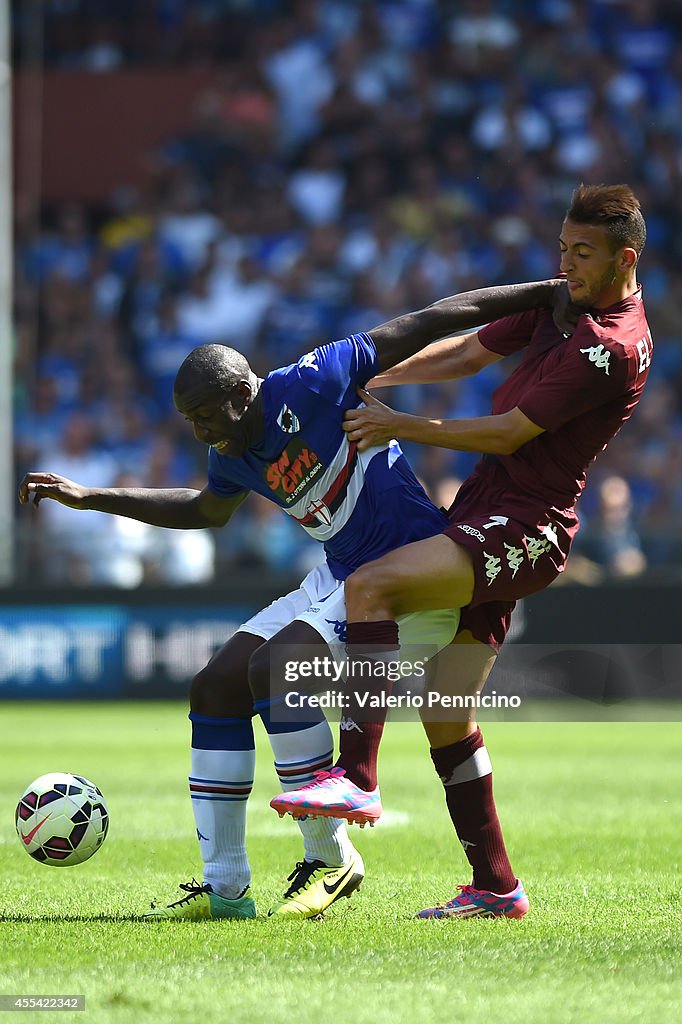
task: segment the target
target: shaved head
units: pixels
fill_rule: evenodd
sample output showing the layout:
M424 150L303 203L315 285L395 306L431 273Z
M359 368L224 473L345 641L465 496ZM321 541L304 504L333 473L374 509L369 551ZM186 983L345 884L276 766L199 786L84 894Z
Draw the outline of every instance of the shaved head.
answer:
M252 383L255 377L246 358L236 350L220 344L206 344L194 349L181 364L174 383L174 396L178 399L186 398L193 393L199 394L213 392L229 393L240 380Z

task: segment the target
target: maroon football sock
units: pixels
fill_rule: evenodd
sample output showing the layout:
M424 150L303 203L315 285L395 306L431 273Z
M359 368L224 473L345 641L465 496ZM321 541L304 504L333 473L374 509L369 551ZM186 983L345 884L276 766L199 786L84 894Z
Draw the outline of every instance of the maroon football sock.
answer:
M467 858L473 870L474 888L488 890L498 894L506 894L515 888L517 881L508 857L493 796L492 769L480 729L459 741L442 748L431 749L432 760L445 789L446 801L450 816Z
M387 712L387 708L369 708L372 697L390 693L391 684L376 671L353 671L353 666L368 662L375 663L385 660L387 655L394 659L399 646L397 623L391 619L377 622L347 623L347 655L349 663L349 675L345 690L348 702L341 720L338 766L342 767L351 781L363 790L372 791L377 785L377 758ZM356 699L355 692L370 695L363 708Z

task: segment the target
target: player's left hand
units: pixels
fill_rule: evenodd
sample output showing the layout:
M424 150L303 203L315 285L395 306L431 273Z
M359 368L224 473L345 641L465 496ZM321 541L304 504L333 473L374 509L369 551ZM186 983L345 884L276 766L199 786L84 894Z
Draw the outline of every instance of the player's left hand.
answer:
M398 420L398 414L375 398L365 389L358 387L356 391L365 404L366 408L346 410L343 426L349 441L357 442L359 451L363 451L374 446L387 444L390 440L396 436L396 428Z

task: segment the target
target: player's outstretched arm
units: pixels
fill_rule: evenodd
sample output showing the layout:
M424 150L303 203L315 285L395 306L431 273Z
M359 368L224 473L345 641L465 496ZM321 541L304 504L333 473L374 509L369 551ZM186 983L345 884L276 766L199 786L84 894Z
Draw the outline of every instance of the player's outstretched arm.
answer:
M473 375L488 365L504 357L484 347L478 339L479 335L475 334L446 338L429 345L400 363L373 378L367 385L371 388L410 384L429 384L447 381Z
M56 474L43 472L32 472L25 476L19 487L19 502L26 505L32 500L37 507L43 499L51 499L77 510L92 510L134 519L155 526L177 529L198 529L224 526L249 492L229 498L222 498L205 489L201 491L188 488L167 489L147 488L89 488Z
M558 278L545 281L492 287L463 293L443 299L419 311L408 313L379 326L369 332L377 348L379 368L383 371L402 362L427 345L454 333L473 329L485 323L534 308L553 307L556 295L567 288L565 282Z
M503 414L468 419L450 420L427 419L395 411L377 400L366 391L358 387L358 393L366 404L365 408L346 410L343 426L349 440L357 443L359 450L363 451L376 445L384 445L394 438L456 450L502 455L511 454L524 444L543 432L543 428L536 425L517 408Z

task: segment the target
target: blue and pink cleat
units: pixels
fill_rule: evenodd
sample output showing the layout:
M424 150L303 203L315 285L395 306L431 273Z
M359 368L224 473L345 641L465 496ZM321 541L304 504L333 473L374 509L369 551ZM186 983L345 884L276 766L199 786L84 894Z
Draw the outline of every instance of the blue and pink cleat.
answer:
M348 779L343 768L334 767L329 771L316 771L314 781L288 793L282 793L271 800L270 805L283 817L286 812L295 818L320 816L325 817L341 818L350 823L358 823L362 829L366 824L373 826L383 812L380 794L378 787L368 792L363 790Z
M521 881L517 880L516 888L504 896L485 890L479 890L470 885L458 885L459 893L454 898L446 902L423 910L415 915L417 919L425 919L436 920L452 918L478 917L506 917L520 919L529 911L529 901Z

